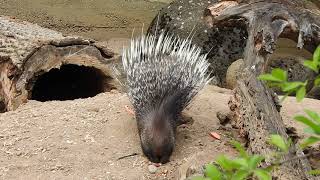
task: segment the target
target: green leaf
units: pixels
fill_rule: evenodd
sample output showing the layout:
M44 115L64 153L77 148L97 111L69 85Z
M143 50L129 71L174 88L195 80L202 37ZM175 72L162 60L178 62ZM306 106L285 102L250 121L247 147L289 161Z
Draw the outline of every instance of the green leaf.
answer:
M315 131L311 128L304 128L304 132L310 134L315 134Z
M258 169L254 171L254 175L258 177L259 179L260 180L271 180L272 178L271 174L269 174L271 173L265 170L259 169Z
M247 171L241 170L239 171L238 171L233 175L232 180L244 180L251 174Z
M320 138L312 136L310 137L309 137L302 142L300 146L304 149L304 148L309 146L318 142L320 142Z
M315 169L317 170L311 170L310 169L309 174L314 175L320 175L320 169Z
M303 116L299 115L300 116L295 116L294 118L295 120L300 122L306 125L312 129L315 133L320 134L320 126L316 124L311 120Z
M300 87L298 91L296 93L296 98L298 102L301 102L304 98L306 94L306 90L305 86L301 87Z
M217 167L211 164L207 164L209 165L206 165L205 172L206 176L210 178L212 180L220 180L222 179L222 175L220 171L219 171Z
M287 72L279 68L274 68L271 72L272 76L283 81L287 81Z
M256 168L257 166L258 168L258 166L263 159L264 161L264 157L257 155L253 155L250 159L248 165L249 163L249 168L252 170Z
M230 171L234 168L232 162L231 164L231 160L226 157L227 156L222 155L220 156L216 159L216 163L220 165L221 167L222 168L227 171Z
M283 82L275 82L267 81L267 83L268 87L272 88L273 87L280 87L282 83Z
M282 80L275 77L270 74L263 74L259 76L258 77L259 80L270 81L278 82L282 82Z
M303 64L306 68L307 67L312 70L318 73L318 66L317 68L318 64L318 63L313 61L307 60L305 60Z
M316 49L313 54L313 61L318 62L320 61L320 44Z
M314 120L320 124L320 115L317 113L313 111L306 109L305 110L305 111L308 115L310 117Z
M280 149L281 151L288 152L289 147L288 146L288 145L283 138L279 135L271 135L269 142L270 143L274 145Z
M303 86L305 84L302 82L288 82L284 83L282 87L282 91L287 92L297 89L299 86Z
M248 169L248 163L246 159L242 158L236 158L238 159L234 159L232 162L233 166L237 168L238 169Z
M241 157L246 158L248 157L248 155L246 151L242 145L240 145L242 144L236 141L231 141L231 143L237 150L240 154Z

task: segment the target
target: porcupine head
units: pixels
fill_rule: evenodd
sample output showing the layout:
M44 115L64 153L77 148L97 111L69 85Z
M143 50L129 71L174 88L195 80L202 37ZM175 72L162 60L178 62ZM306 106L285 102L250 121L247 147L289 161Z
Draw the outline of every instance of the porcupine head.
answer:
M127 89L129 98L134 108L135 112L142 150L149 160L156 163L160 162L164 163L168 162L173 151L175 142L175 133L181 112L190 102L209 80L209 76L207 72L209 64L206 59L206 54L201 54L201 49L195 45L191 45L191 40L187 39L180 39L162 32L159 36L147 35L132 39L129 47L123 51L122 61L124 69L127 75Z

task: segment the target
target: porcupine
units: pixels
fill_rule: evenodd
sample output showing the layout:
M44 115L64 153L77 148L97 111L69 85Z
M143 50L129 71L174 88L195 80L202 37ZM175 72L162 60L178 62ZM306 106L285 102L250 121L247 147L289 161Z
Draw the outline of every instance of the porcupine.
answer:
M127 74L127 89L130 100L134 108L141 145L143 152L151 162L160 163L164 163L168 162L173 151L175 142L176 129L181 116L182 110L190 103L193 98L204 86L210 80L207 72L209 65L206 59L206 54L201 54L201 49L195 45L192 45L190 39L180 39L164 32L158 36L150 35L143 35L137 38L131 40L130 46L123 51L122 61L124 69Z

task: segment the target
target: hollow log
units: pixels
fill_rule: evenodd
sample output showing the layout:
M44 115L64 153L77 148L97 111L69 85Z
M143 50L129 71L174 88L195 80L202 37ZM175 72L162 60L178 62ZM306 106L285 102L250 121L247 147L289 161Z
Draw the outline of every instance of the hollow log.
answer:
M280 107L277 96L262 82L257 79L257 76L265 71L266 65L270 56L274 52L278 37L282 37L291 39L297 42L297 48L304 48L312 53L320 42L320 14L318 10L314 9L307 9L305 1L297 0L240 0L236 1L221 1L211 5L204 12L205 19L209 26L213 28L223 26L241 26L246 25L248 33L248 37L244 55L244 64L241 72L237 79L237 85L229 104L231 112L235 120L234 123L240 130L242 135L248 139L248 150L256 154L261 154L268 157L262 166L269 166L272 162L271 153L275 151L274 147L268 145L267 141L270 134L278 134L285 138L289 138L285 127L280 115ZM297 158L305 155L295 145L290 149L290 153L282 157L284 161L289 160L273 172L273 176L279 179L317 179L317 177L311 176L307 173L311 168L306 158Z
M114 79L111 66L119 59L118 55L114 53L102 43L97 43L93 40L80 37L70 36L65 36L58 32L49 29L43 28L37 25L7 17L0 17L0 95L3 107L2 111L7 110L13 110L33 96L33 91L38 78L47 73L61 68L65 65L76 65L74 66L68 66L65 71L78 71L78 86L74 87L73 93L79 92L84 89L90 91L90 86L94 86L103 92L115 88L119 88L118 84ZM59 84L58 80L55 82L46 82L43 86L43 91L49 91L43 93L55 93L57 84ZM87 75L80 75L87 72L91 72L93 79L91 80L85 79ZM72 82L65 82L64 88L71 87ZM62 80L69 78L68 72L65 72L65 76L59 79ZM91 70L84 70L80 68L91 68ZM95 83L95 78L100 80ZM94 81L91 83L87 81Z

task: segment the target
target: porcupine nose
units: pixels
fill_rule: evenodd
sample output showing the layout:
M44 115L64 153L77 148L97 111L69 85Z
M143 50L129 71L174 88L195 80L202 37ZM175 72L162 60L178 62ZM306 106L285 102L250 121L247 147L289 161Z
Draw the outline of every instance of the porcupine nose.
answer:
M153 158L151 158L151 161L155 163L163 163L163 164L168 162L172 151L164 151L161 149L156 149L153 155Z
M167 163L169 160L169 158L172 152L172 150L164 148L157 148L155 151L155 158L157 159L155 159L159 164L159 162L162 163Z
M162 164L169 162L169 160L173 150L173 146L172 146L169 144L166 145L161 147L155 147L157 148L151 147L143 147L143 149L144 153L151 162L156 163L164 163Z

